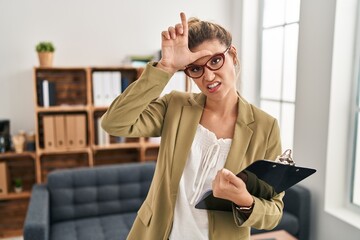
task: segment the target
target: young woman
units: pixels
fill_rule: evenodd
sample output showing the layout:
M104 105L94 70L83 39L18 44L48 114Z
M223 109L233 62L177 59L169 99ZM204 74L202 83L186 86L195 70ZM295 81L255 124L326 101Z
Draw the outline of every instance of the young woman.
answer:
M175 25L162 32L162 59L157 63L149 63L140 78L128 87L111 105L103 117L102 126L109 134L117 136L138 137L162 136L154 177L147 197L140 209L128 237L129 240L188 239L250 239L250 228L270 229L276 226L281 219L283 206L283 193L273 195L268 199L252 195L248 190L251 183L247 183L246 177L242 179L234 175L258 159L275 159L281 152L279 128L275 119L247 102L240 96L236 89L236 80L239 73L239 63L235 47L232 44L231 34L219 25L193 18L188 23L185 14L180 13L181 23ZM179 92L175 91L160 98L160 94L174 73L182 69L201 90L201 94ZM195 205L203 193L212 188L215 197L226 199L233 202L233 212L226 212L196 209Z

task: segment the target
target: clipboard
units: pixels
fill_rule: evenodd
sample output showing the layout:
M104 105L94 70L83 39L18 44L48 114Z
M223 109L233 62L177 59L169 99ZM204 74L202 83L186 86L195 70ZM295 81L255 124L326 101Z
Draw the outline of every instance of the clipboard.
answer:
M315 169L303 167L299 167L289 163L285 164L281 161L261 160L257 160L250 165L245 169L236 175L239 177L242 172L252 173L257 179L259 184L272 188L274 194L277 194L281 192L286 190L292 186L298 183L316 172ZM232 211L232 202L228 200L217 198L213 196L212 189L203 194L199 201L196 203L195 208L200 209L214 210L223 211ZM264 198L255 194L249 193L257 197Z

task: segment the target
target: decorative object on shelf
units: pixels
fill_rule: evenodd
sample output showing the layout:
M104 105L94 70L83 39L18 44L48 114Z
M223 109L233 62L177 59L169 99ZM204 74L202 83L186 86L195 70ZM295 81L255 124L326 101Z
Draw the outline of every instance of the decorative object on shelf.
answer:
M53 63L53 56L55 49L54 44L53 46L52 42L39 42L36 46L36 50L38 54L39 57L40 67L52 67Z
M14 149L16 153L22 153L24 150L26 138L26 135L22 132L18 133L20 134L15 135L12 137L12 141L14 146Z
M21 178L16 178L12 181L14 181L14 191L17 193L21 193L23 190L23 183Z

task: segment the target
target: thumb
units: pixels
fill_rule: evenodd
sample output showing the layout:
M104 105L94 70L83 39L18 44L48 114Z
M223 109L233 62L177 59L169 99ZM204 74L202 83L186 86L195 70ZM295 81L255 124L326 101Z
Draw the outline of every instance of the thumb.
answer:
M223 171L225 178L230 182L235 185L236 182L239 181L239 178L229 170L224 168Z
M208 50L199 50L201 51L193 52L191 57L191 59L192 57L191 62L193 62L203 57L207 56L211 56L212 54L212 52Z

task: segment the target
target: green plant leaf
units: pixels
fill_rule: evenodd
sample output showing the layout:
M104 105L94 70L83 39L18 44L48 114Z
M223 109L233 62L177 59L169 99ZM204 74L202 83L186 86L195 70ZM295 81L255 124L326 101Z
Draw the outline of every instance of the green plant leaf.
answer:
M55 49L54 45L50 42L42 41L43 42L39 42L36 46L36 48L35 48L37 52L54 52L55 50Z

